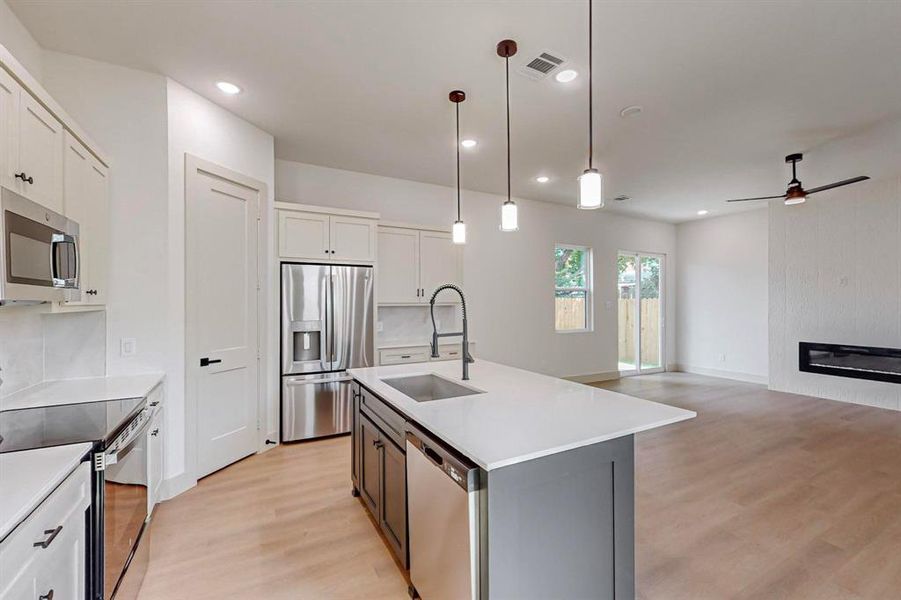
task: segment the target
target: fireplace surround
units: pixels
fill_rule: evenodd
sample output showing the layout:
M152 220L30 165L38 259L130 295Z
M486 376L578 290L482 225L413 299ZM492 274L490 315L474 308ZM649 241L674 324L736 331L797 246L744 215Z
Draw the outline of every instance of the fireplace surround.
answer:
M810 372L835 376L897 383L901 383L901 349L804 342L799 342L799 371Z

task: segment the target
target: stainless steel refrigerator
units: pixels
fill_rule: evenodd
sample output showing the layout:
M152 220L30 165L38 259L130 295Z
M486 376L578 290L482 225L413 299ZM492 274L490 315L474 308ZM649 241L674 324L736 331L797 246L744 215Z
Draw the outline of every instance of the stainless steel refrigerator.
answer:
M352 410L350 383L346 368L374 366L373 299L373 267L283 263L281 269L281 440L285 442L302 440L349 432L351 428Z

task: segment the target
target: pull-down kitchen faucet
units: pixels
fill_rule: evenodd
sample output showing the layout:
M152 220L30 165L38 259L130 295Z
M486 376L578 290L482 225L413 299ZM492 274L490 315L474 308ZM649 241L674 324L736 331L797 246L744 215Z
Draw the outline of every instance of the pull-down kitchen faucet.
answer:
M468 330L466 304L464 295L462 291L457 285L451 284L445 284L438 287L433 293L430 300L430 310L433 327L433 331L431 345L431 358L439 358L438 347L438 341L440 337L462 336L462 380L469 380L469 370L468 365L475 361L469 353ZM438 294L445 289L449 289L457 292L461 298L462 310L462 331L458 332L438 333L434 313L435 301Z

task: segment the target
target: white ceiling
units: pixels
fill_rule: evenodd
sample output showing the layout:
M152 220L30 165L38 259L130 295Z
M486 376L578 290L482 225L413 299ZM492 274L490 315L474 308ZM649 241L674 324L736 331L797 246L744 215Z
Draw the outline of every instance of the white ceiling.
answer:
M394 1L293 2L199 1L146 2L7 0L14 11L43 47L165 74L275 135L278 158L452 186L454 179L453 109L446 93L460 87L469 95L461 109L463 134L480 141L476 150L463 153L463 187L505 194L503 61L495 53L496 42L509 36L520 44L510 71L545 48L563 54L582 75L574 83L534 82L512 72L513 195L575 205L577 175L585 168L587 139L587 4L583 1L400 2ZM595 2L595 46L596 152L606 179L606 197L626 194L634 199L615 205L614 210L673 221L687 220L704 207L714 215L751 207L724 204L724 198L782 193L788 177L782 158L901 115L901 2L712 2ZM238 83L246 92L225 98L213 85L222 79ZM619 110L634 103L645 107L641 115L623 119ZM849 171L834 178L858 174L853 155L848 157ZM533 181L539 173L551 176L550 184Z

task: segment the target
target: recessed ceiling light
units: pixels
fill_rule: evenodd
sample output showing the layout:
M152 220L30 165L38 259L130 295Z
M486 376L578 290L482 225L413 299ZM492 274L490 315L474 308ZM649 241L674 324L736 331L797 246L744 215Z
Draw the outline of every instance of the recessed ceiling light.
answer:
M460 142L460 143L462 147L467 148L472 148L476 146L477 145L477 141L473 139L465 139Z
M709 211L707 210L702 209L697 211L697 215L702 216L709 214Z
M578 77L578 72L574 70L570 69L566 69L557 73L555 76L556 81L562 83L566 83L570 82L574 80Z
M224 81L220 81L215 84L219 90L226 94L230 95L234 95L239 93L242 91L240 87L235 84L228 82Z
M619 114L624 118L637 115L643 111L643 107L639 105L634 105L623 108Z
M539 176L534 179L539 183L546 183L550 180L548 176Z

